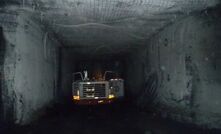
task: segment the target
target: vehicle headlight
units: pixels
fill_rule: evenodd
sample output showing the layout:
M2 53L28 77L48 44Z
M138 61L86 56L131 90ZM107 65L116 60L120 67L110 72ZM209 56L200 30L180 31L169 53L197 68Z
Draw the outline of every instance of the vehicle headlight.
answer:
M115 96L113 94L109 94L108 98L111 99L113 99Z
M80 100L80 96L73 96L73 99L76 100Z

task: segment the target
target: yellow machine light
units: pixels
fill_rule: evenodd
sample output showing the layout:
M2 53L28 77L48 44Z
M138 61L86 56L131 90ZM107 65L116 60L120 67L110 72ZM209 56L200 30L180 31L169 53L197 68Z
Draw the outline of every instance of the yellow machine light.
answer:
M107 97L110 99L114 98L115 96L112 94L111 94Z
M80 100L80 96L73 96L73 99L76 100Z

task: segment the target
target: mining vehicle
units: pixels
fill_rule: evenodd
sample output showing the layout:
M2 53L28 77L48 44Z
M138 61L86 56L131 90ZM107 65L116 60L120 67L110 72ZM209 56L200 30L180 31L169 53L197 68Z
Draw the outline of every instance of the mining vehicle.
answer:
M115 72L111 71L105 71L104 75L98 74L96 78L96 76L91 78L91 80L88 76L88 72L84 70L83 74L82 72L77 72L73 73L72 93L73 97L73 101L75 104L82 105L90 105L109 104L115 102L113 101L121 100L124 96L124 80L118 76Z

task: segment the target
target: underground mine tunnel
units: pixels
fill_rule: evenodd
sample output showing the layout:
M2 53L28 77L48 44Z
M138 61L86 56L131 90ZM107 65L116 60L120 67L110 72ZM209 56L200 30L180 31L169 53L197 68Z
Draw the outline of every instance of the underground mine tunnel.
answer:
M221 4L219 0L0 0L0 134L18 133L27 134L44 134L48 133L61 134L118 134L122 133L137 134L172 134L183 133L204 134L221 133L221 33ZM73 74L80 71L84 76L84 81L92 79L93 75L100 77L106 71L114 71L112 82L120 81L123 86L123 95L109 104L82 105L74 103L73 99L79 99L79 94L73 97ZM108 100L116 96L108 96ZM91 88L90 92L97 89ZM103 95L110 92L102 92ZM106 81L102 78L101 83ZM104 84L106 89L111 90Z

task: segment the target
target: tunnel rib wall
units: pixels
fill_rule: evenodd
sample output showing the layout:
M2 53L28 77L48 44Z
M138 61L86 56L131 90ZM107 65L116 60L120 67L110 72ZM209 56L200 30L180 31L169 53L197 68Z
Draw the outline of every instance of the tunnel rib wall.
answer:
M151 83L154 87L156 96L154 101L155 107L164 118L171 118L182 122L193 123L202 126L212 128L221 128L221 100L220 96L221 92L221 55L220 47L221 37L221 21L212 15L204 14L203 15L191 16L168 27L159 33L153 36L149 41L146 57L146 81L155 74L156 78ZM148 98L148 95L140 101L143 102ZM145 90L149 90L153 88L148 88ZM139 105L147 105L142 103ZM140 93L144 95L144 92Z
M3 26L6 43L6 52L4 60L4 81L2 97L3 103L3 115L5 121L12 120L9 122L20 124L26 124L32 121L38 117L43 112L45 108L53 102L56 96L57 68L57 50L58 42L51 37L45 32L41 26L28 17L28 15L21 13L1 13L0 16L2 18L1 25Z

